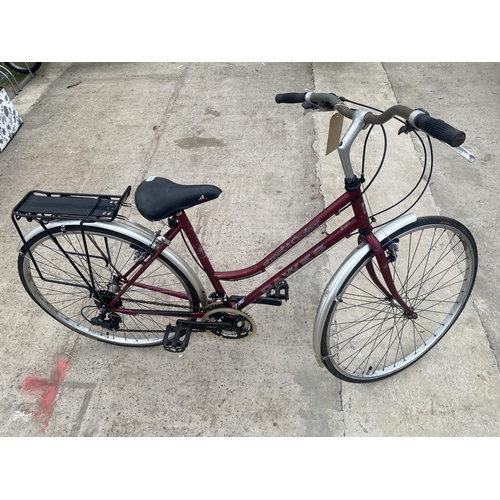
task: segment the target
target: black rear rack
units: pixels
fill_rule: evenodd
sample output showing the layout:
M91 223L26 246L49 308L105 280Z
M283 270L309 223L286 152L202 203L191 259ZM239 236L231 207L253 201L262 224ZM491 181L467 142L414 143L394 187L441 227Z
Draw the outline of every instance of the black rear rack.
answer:
M78 257L87 259L90 281L82 273L74 262L75 253L64 250L48 228L46 224L54 220L75 220L79 223L85 247L87 249L85 237L84 224L99 221L112 221L117 215L120 208L131 192L131 186L129 186L121 196L108 195L69 193L34 191L28 192L12 211L11 218L22 241L24 250L29 256L42 280L49 282L63 283L67 285L81 287L82 285L71 282L56 281L48 277L44 277L33 255L17 222L23 217L29 222L36 221L43 229L65 256L86 284L84 288L88 289L91 297L94 289L93 275L88 252L83 253Z
M66 220L77 219L84 222L100 221L113 221L121 206L130 193L132 186L128 186L123 195L107 195L32 191L26 194L12 211L12 217L18 219L25 218L29 221L34 220L45 223L52 220Z

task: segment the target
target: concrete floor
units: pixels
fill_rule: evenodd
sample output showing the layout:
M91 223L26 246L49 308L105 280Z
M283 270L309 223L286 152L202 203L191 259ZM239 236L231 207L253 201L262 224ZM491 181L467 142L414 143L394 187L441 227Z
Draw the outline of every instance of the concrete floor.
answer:
M0 436L499 436L499 366L498 259L494 251L498 224L498 197L493 193L498 175L494 130L498 120L500 66L496 64L298 63L139 64L45 63L35 78L13 101L26 124L0 157L0 173L2 250L0 372ZM435 167L432 185L414 211L419 215L444 214L461 220L475 235L481 257L475 290L459 322L440 344L414 366L385 381L360 386L341 382L317 365L310 342L317 303L334 269L355 244L349 240L290 280L291 300L280 308L254 307L249 311L259 330L252 341L237 345L222 344L202 334L196 335L183 355L167 353L160 347L137 350L111 346L80 337L42 313L26 295L17 275L16 252L18 237L10 220L10 210L31 189L121 193L129 183L134 190L148 175L165 176L179 183L211 183L224 190L218 200L190 209L190 217L217 270L234 269L253 264L291 234L342 192L343 178L336 155L324 156L329 118L328 114L303 114L300 106L275 105L275 93L308 90L331 92L384 109L396 103L423 108L467 132L466 145L478 159L471 165L435 141ZM394 190L374 186L369 201L375 207L397 197L413 180L420 167L420 157L410 136L396 137L397 128L388 127L390 149L384 173ZM33 388L41 378L59 394L53 405L43 406L43 390ZM265 279L235 284L230 293L243 294ZM181 240L173 249L185 254Z

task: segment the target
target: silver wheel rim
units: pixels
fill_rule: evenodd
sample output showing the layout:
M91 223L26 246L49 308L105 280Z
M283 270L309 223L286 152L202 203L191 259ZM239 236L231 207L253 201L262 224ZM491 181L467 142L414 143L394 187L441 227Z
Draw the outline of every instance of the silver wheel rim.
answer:
M87 289L73 286L48 283L41 280L27 254L22 263L22 270L28 291L37 303L53 317L76 332L92 338L120 345L147 346L161 344L167 324L175 323L175 318L163 316L119 314L121 321L119 329L105 328L91 324L88 320L98 315L97 308ZM65 259L60 252L55 252L53 243L49 237L42 236L31 250L43 273L53 279L59 279L69 271L72 280L81 280L67 262L60 263L54 258ZM124 307L139 309L176 308L183 311L189 311L193 309L192 301L131 288L124 296ZM130 248L131 241L125 237L115 233L86 229L86 234L93 238L99 245L99 238L103 243L107 236L109 252L117 254L112 266L118 269L131 264L134 250ZM160 258L156 260L141 279L156 286L170 287L176 292L186 294L189 298L189 291L175 270L166 265ZM72 229L67 232L65 249L72 248L75 254L79 247L74 241L81 237L78 231ZM108 284L103 282L107 277L101 265L94 278L103 288ZM83 259L79 256L75 258L84 266ZM93 264L99 259L93 258ZM88 278L89 272L83 274ZM58 240L61 233L57 232Z
M338 372L347 378L357 380L384 378L410 365L435 345L453 325L466 303L472 287L476 262L467 238L458 228L437 224L427 224L399 233L399 255L393 267L393 274L399 293L417 311L418 319L405 318L399 307L381 298L381 294L375 295L373 286L366 292L361 284L369 288L365 265L371 258L365 259L360 270L351 276L338 295L330 318L328 356ZM406 259L407 278L403 277L401 258ZM426 246L432 249L432 257L424 260ZM419 276L426 278L424 284L419 281ZM441 294L445 300L438 300ZM400 246L408 246L408 251Z

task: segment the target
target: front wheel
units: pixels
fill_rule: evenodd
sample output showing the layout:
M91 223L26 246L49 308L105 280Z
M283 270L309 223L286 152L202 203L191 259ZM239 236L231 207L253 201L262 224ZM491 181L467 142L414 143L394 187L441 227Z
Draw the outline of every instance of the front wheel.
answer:
M321 352L323 361L328 370L340 379L351 382L369 382L385 378L401 371L419 359L443 338L460 315L472 291L477 271L478 257L476 245L472 235L462 224L450 218L430 216L422 218L392 234L381 243L394 260L390 265L394 282L401 297L416 312L416 317L409 317L395 300L385 296L371 279L366 266L371 262L379 275L379 270L373 252L369 252L355 267L338 289L324 325L321 341Z
M41 232L26 243L41 272L41 278L25 246L21 251L18 262L19 275L26 291L39 306L59 322L79 333L97 340L125 346L149 346L161 344L167 326L181 317L189 317L191 312L199 310L200 302L196 291L186 276L168 259L160 255L134 284L112 305L113 300L144 259L153 251L142 243L115 230L87 225L82 233L82 226L69 224L52 227L49 232Z

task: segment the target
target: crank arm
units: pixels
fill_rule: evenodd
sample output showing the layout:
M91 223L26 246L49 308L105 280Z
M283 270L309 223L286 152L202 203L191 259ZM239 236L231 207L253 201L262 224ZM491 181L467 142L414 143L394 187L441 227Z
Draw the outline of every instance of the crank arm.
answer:
M236 331L237 327L231 323L227 322L203 322L184 320L178 320L176 324L179 326L190 328L193 331L197 331L201 332L206 331L212 331L216 332L221 330L228 331Z

